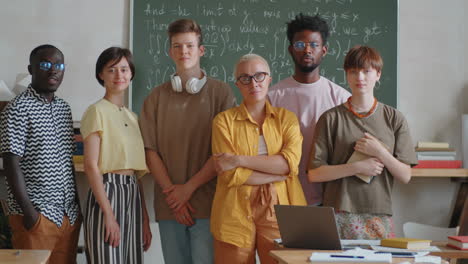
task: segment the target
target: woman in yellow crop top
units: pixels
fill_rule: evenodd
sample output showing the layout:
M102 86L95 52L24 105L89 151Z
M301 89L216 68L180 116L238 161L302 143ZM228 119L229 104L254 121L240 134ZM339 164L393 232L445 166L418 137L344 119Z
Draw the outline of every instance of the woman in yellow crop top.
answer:
M275 204L307 205L298 177L298 166L301 154L302 138L297 118L293 113L285 109L271 106L267 99L268 87L271 81L269 66L265 59L256 54L248 54L240 58L235 71L236 83L243 97L242 104L217 115L213 122L212 146L218 178L211 216L211 230L214 237L215 263L254 263L256 250L262 263L276 263L267 253L274 248L273 239L280 237L274 209Z
M105 97L89 107L86 111L81 122L81 130L84 140L84 159L85 171L91 189L88 194L84 225L87 258L92 263L143 263L143 252L150 247L152 235L149 226L149 221L144 198L139 178L147 172L144 153L144 148L136 115L124 106L124 94L133 78L135 71L131 52L127 49L116 47L111 47L102 52L96 63L96 77L99 83L105 87Z

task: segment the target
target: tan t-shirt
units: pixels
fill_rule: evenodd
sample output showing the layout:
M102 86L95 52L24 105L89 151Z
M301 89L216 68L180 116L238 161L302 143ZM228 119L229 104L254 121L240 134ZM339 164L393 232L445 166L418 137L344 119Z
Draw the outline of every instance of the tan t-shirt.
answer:
M323 165L336 165L345 164L354 151L355 142L364 136L365 131L377 138L387 146L395 158L404 163L412 165L417 163L409 128L405 118L399 111L379 102L373 114L365 118L359 118L354 115L342 104L325 112L320 118L316 126L309 165L309 169L317 168ZM386 168L378 175L368 184L356 177L352 176L330 181L325 183L323 204L339 210L355 213L392 214L391 194L393 185L393 177Z
M154 150L158 153L167 169L169 176L173 184L184 184L201 169L211 155L211 140L212 120L219 113L236 105L235 98L229 85L223 82L208 77L206 83L198 94L190 94L185 91L180 93L173 91L170 81L155 88L145 100L142 109L140 119L140 126L145 148ZM195 190L189 202L196 211L193 215L194 218L209 218L216 185L216 178ZM159 185L155 183L155 195L154 206L157 220L170 220L175 219L165 201L165 197Z

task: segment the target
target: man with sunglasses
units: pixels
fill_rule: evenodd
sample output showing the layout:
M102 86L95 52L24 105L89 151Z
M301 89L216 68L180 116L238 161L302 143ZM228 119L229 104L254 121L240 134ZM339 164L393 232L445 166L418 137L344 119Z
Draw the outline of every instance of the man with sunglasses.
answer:
M327 39L329 35L329 29L326 21L317 15L312 17L300 13L295 19L287 23L287 36L290 43L288 50L291 56L295 66L294 75L279 82L270 89L268 96L272 105L278 107L283 107L295 113L299 120L302 134L304 139L302 147L302 155L299 167L299 176L306 198L308 204L321 204L322 198L322 187L320 183L309 183L307 179L307 163L309 159L312 143L313 135L316 123L322 113L329 109L345 102L351 94L341 87L320 75L320 65L327 52Z
M74 149L74 141L71 110L69 105L63 100L54 95L62 81L65 68L63 52L51 45L41 45L32 50L29 60L28 70L32 77L32 81L27 90L17 96L7 105L0 118L0 152L3 156L8 194L9 221L12 232L12 244L15 249L47 249L52 251L48 263L75 263L81 219L75 182L72 156Z

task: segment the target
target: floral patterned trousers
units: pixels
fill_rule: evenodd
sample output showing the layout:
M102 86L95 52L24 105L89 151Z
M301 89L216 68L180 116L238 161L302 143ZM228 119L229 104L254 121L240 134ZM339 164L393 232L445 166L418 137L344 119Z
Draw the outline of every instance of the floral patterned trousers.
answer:
M356 213L350 213L342 211L336 211L336 219L341 239L364 239L368 240L373 239L378 239L395 237L394 230L394 226L392 217L388 215L378 214Z

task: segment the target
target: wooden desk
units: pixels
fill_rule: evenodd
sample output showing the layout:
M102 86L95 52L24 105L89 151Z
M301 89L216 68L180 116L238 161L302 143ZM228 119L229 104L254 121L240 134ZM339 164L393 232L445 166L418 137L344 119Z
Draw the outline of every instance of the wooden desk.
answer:
M0 263L5 264L45 264L50 256L51 252L50 250L24 250L4 249L0 249Z
M309 258L314 250L272 250L269 254L280 264L310 264L313 263L309 261ZM410 258L394 258L392 263L400 263L404 261L409 261L407 262L413 263L414 259ZM448 262L443 260L442 259L442 263L447 264L448 264Z
M431 244L432 246L436 246L442 251L434 251L430 253L430 255L439 256L443 258L458 259L468 259L468 251L466 250L458 250L447 246L447 242L432 242Z
M458 250L447 246L447 242L445 241L433 241L430 246L434 246L439 247L440 251L435 251L429 253L431 254L428 255L438 256L449 259L468 259L468 251L466 250ZM303 249L288 248L285 248L283 245L275 243L276 249L275 251L308 251ZM308 250L309 251L315 251L313 250Z

